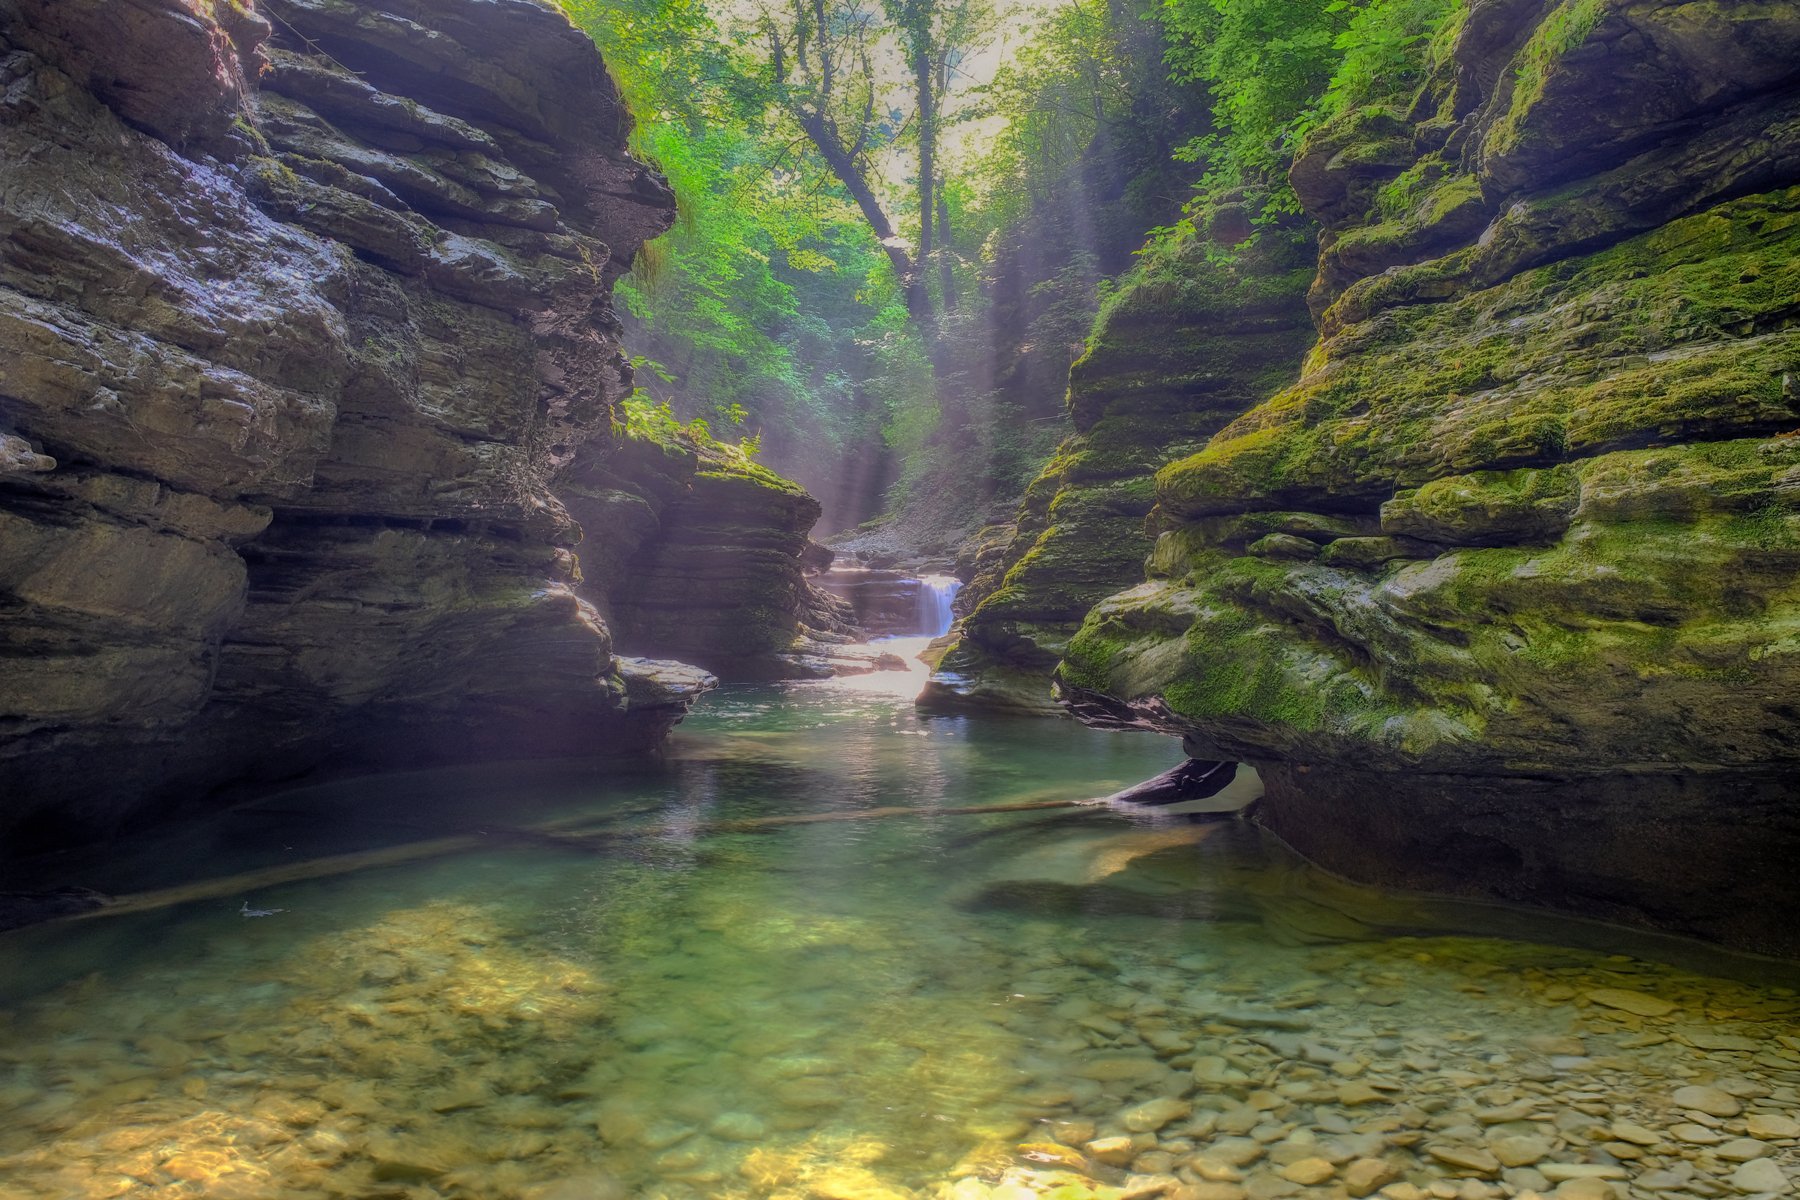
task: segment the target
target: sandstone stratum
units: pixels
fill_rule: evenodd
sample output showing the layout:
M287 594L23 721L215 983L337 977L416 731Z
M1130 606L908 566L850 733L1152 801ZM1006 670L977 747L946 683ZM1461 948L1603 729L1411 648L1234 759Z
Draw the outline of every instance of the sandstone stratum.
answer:
M95 835L125 816L202 800L218 786L288 778L312 768L400 767L467 758L610 753L654 746L711 680L695 668L620 657L594 600L635 590L604 571L636 569L625 552L584 534L562 499L630 441L614 427L632 383L610 294L642 244L674 221L672 192L626 148L633 122L593 43L551 5L525 0L4 0L0 11L0 497L0 832L14 849ZM790 648L801 600L799 553L817 508L785 480L725 464L712 475L753 494L740 508L770 553L725 564L724 588L760 589L766 601L739 619L749 656ZM692 465L664 499L676 505L693 485Z

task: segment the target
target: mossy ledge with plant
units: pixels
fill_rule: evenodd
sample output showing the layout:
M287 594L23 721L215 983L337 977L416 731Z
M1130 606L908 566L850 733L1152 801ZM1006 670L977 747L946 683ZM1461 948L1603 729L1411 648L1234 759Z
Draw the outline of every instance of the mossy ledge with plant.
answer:
M1793 6L1510 1L1459 8L1429 43L1426 77L1416 94L1349 109L1311 132L1290 172L1302 209L1324 229L1309 298L1322 338L1284 385L1157 474L1145 581L1093 606L1059 668L1060 693L1083 719L1180 735L1192 755L1256 763L1268 788L1262 820L1321 864L1370 882L1546 905L1788 955L1800 953L1791 883L1800 837L1800 454L1800 14Z

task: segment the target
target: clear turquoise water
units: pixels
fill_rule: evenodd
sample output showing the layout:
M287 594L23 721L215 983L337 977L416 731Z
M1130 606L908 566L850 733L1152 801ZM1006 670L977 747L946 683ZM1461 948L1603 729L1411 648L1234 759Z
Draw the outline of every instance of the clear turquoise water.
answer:
M1668 1089L1690 1079L1754 1078L1750 1107L1789 1108L1800 1074L1794 994L1751 964L1710 962L1739 981L1605 953L1638 946L1609 931L1469 906L1391 900L1320 877L1245 826L1203 828L1092 809L942 816L933 809L1101 795L1173 764L1169 742L1042 721L916 716L903 681L729 690L711 697L680 731L666 759L628 772L591 764L488 768L355 780L271 797L176 837L81 867L93 884L120 894L425 839L461 838L439 856L0 937L0 1196L413 1197L866 1197L969 1195L1051 1194L1056 1181L1018 1144L1116 1133L1129 1104L1172 1094L1231 1120L1249 1084L1194 1087L1196 1056L1264 1070L1289 1127L1333 1137L1368 1101L1332 1107L1345 1080L1391 1080L1393 1105L1476 1076L1491 1089L1568 1086L1637 1120L1669 1122ZM1258 1022L1281 1011L1352 1066L1300 1059ZM721 822L891 807L924 809L924 815L730 829ZM1668 998L1674 1014L1648 1019L1590 1001L1604 987ZM1138 1148L1170 1171L1207 1141L1193 1129ZM1755 1039L1759 1050L1703 1050L1680 1031L1700 1028ZM1556 1066L1531 1038L1587 1038L1582 1064ZM1442 1166L1416 1148L1391 1151L1422 1187ZM1267 1200L1306 1189L1273 1175ZM1409 934L1500 932L1507 940Z

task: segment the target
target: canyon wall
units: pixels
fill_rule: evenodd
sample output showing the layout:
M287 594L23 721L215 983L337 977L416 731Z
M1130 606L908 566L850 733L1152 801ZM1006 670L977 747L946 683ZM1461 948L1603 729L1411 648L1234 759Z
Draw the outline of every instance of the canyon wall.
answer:
M1585 0L1475 0L1436 41L1428 81L1409 105L1365 105L1318 129L1301 149L1291 177L1308 214L1324 228L1309 301L1321 336L1296 378L1157 473L1147 580L1094 606L1060 666L1061 694L1084 719L1181 735L1193 756L1255 762L1269 786L1262 819L1325 866L1373 882L1548 905L1787 954L1800 953L1791 872L1800 844L1800 220L1800 11L1790 4Z
M578 591L598 607L617 638L635 651L692 662L733 681L827 677L852 662L831 663L859 632L847 606L813 587L806 570L828 565L831 554L808 540L822 506L800 486L759 465L735 448L661 428L626 434L595 454L585 454L560 482L558 491L588 533L580 552L582 579Z
M929 709L988 708L1044 714L1057 712L1050 676L1089 607L1140 572L1153 542L1144 522L1155 501L1156 470L1200 448L1212 434L1268 392L1293 378L1299 358L1315 336L1303 301L1311 270L1306 238L1287 233L1227 257L1225 239L1191 238L1156 251L1101 311L1086 353L1070 368L1067 406L1075 430L1027 490L1013 526L978 554L958 608L966 612L958 636L919 699Z
M631 387L609 294L641 244L673 221L673 198L659 177L626 152L631 120L593 45L550 4L527 0L0 0L0 452L0 838L10 850L93 835L131 814L201 799L222 784L287 777L317 765L394 767L463 757L616 752L654 744L709 682L701 671L616 658L608 629L575 587L580 529L556 494L562 476L610 443L615 404Z

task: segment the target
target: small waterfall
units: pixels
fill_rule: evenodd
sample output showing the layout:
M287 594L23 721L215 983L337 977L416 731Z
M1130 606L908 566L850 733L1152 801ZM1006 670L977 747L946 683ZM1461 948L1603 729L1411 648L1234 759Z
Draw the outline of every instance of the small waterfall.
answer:
M949 632L953 619L952 604L955 596L963 585L959 579L946 575L928 575L919 579L918 603L920 633L937 638Z

